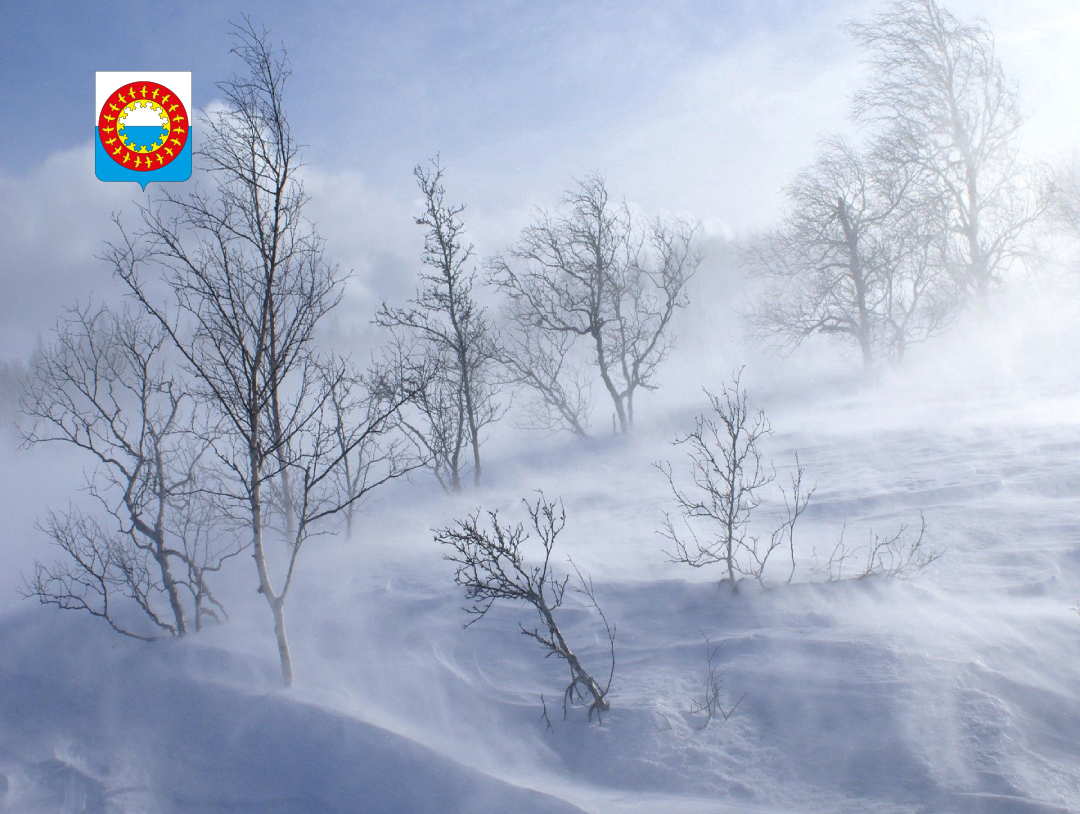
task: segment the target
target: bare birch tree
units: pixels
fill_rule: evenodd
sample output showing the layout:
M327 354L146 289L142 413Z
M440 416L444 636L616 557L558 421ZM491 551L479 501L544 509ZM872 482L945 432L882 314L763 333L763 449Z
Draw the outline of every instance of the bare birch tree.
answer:
M341 493L339 477L347 460L388 431L399 404L391 400L375 412L363 411L342 443L339 406L352 400L342 389L350 379L343 363L319 357L315 347L315 330L340 299L344 277L323 255L323 240L303 215L308 198L299 179L300 153L282 102L290 71L284 51L270 42L268 33L247 23L236 29L234 50L245 70L219 86L225 106L202 121L205 136L199 155L214 188L181 195L168 193L141 210L143 224L135 234L124 232L107 254L135 302L162 327L185 365L194 390L222 427L213 449L229 477L226 493L236 520L243 521L250 535L259 591L271 611L284 684L293 683L293 664L286 628L285 603L295 582L300 553L311 536L327 530L327 524L371 489L407 471L393 456L385 461L379 476L366 478L363 489ZM284 558L270 553L276 542L284 548Z
M634 401L637 391L657 388L657 371L674 342L669 326L676 311L687 304L686 287L700 261L693 248L694 226L678 220L642 223L632 216L627 206L611 203L604 179L593 174L565 194L560 213L539 212L506 257L494 256L488 264L494 284L506 295L511 378L532 391L549 407L548 417L582 435L585 427L580 411L588 396L581 396L578 381L560 376L575 370L566 364L568 349L579 340L588 344L588 358L613 403L619 433L629 433L634 423Z
M119 633L146 640L164 635L181 636L226 613L210 589L208 578L244 547L216 512L212 499L218 484L205 459L210 444L195 432L200 422L194 400L168 369L165 332L144 317L85 307L70 310L57 324L56 340L36 357L21 406L28 421L24 434L25 444L63 443L81 449L93 463L86 489L99 511L89 511L76 505L65 511L51 511L42 527L66 556L54 565L38 563L25 591L45 604L84 611L104 619Z
M864 22L853 22L847 27L865 53L871 73L870 83L855 95L855 113L858 120L880 124L903 157L929 174L947 199L952 261L959 281L979 301L984 301L994 283L999 282L1013 260L1025 252L1023 237L1028 226L1038 217L1045 205L1034 190L1033 178L1019 155L1017 140L1024 118L1014 84L1008 80L997 57L993 35L984 20L961 21L934 0L893 0L885 10Z
M425 267L416 296L405 308L393 308L384 303L376 316L376 323L393 331L398 346L410 348L409 354L420 353L432 374L413 405L414 419L403 418L403 426L413 433L417 443L427 450L440 483L449 491L461 491L466 464L463 457L470 452L473 484L477 487L481 484L483 429L501 416L504 408L496 401L498 380L494 365L498 352L494 329L474 295L476 275L471 265L473 246L464 244L464 225L460 216L466 207L446 202L442 167L437 157L426 167L416 166L413 173L424 198L425 211L414 220L427 229L422 260Z

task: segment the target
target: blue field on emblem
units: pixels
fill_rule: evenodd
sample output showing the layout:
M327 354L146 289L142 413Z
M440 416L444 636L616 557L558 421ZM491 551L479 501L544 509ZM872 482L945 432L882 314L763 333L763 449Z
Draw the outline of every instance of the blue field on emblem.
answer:
M173 161L159 169L141 172L125 167L113 160L103 145L95 127L95 171L98 179L111 182L130 181L138 183L145 189L146 185L152 182L171 182L186 181L191 177L192 167L192 139L188 138L183 148ZM129 128L132 129L156 130L158 128Z
M122 128L121 133L127 137L128 144L132 149L139 150L145 147L148 152L166 136L168 132L165 128L153 126L131 126Z

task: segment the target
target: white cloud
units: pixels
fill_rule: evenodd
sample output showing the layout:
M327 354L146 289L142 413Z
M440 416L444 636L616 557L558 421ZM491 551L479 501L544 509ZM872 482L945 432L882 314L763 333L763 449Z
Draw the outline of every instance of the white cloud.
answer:
M78 299L116 295L116 287L107 264L95 257L101 254L104 240L114 235L110 213L132 207L133 199L141 194L137 184L102 183L95 178L93 149L89 145L55 154L29 173L18 177L0 173L0 284L4 293L0 300L0 358L26 358L63 308Z

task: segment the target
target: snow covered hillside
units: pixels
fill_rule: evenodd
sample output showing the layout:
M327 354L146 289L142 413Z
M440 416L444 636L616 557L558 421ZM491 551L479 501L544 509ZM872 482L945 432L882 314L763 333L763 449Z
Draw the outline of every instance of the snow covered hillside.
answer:
M179 643L142 644L117 637L95 619L10 602L0 625L0 770L4 812L358 812L1059 812L1080 810L1080 619L1074 610L1080 586L1080 400L1049 384L1018 400L1007 387L942 387L904 402L905 381L897 378L846 394L760 387L776 432L766 451L782 474L797 451L818 488L797 545L798 570L790 587L781 567L768 591L749 584L737 594L715 584L720 574L669 563L656 530L671 501L655 461L680 459L668 442L702 404L674 409L632 445L533 439L529 447L492 456L490 489L451 500L425 480L397 486L373 505L353 540L325 538L310 549L291 620L299 684L292 691L279 690L272 638L245 559L227 577L232 622ZM524 608L501 604L476 625L462 631L461 594L429 531L482 506L521 518L518 501L538 488L565 501L568 522L554 560L563 570L565 554L594 578L597 598L618 629L610 711L599 725L575 707L563 721L560 704L565 670L517 630L532 619ZM915 580L826 582L820 568L842 528L853 543L917 520L925 513L928 545L945 555ZM564 629L586 664L606 676L607 643L589 608L575 596L563 610ZM689 712L705 695L708 679L705 637L715 644L725 710L742 699L728 721ZM33 507L16 486L4 508L25 534ZM8 553L4 566L9 576L30 564ZM7 455L5 479L26 461ZM542 721L544 697L552 726Z

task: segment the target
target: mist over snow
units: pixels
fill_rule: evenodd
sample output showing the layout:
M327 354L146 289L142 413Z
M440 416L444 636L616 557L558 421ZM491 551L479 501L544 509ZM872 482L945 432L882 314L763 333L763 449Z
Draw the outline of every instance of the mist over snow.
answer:
M30 78L17 60L49 24L58 41L39 71L64 89L116 64L99 32L119 9L18 11L0 39L0 511L0 811L16 814L320 814L505 811L526 814L1056 814L1080 810L1080 178L1078 162L1080 14L1067 0L907 0L714 4L361 4L354 9L269 4L245 24L234 3L170 11L173 35L132 63L194 70L196 173L183 185L99 183L84 108L35 142L11 125L46 113L12 89ZM897 42L846 23L895 24L904 11L944 25L983 94L960 95L950 125L928 116L934 91L875 72ZM282 88L243 79L279 75L282 43L288 53L284 132L260 105ZM952 139L967 126L976 144L966 153Z

